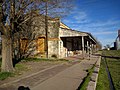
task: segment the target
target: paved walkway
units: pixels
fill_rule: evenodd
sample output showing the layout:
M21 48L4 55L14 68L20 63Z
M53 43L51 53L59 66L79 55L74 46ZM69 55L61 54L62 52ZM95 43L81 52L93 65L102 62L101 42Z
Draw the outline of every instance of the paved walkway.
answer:
M69 57L66 59L73 60L73 62L70 62L65 64L55 65L50 68L47 68L35 73L29 75L18 79L16 80L10 81L6 83L0 84L0 90L17 90L19 86L23 86L31 88L29 89L32 90L76 90L79 86L83 79L87 74L86 70L90 69L93 65L97 61L99 57L97 56L91 56L91 59L90 60L84 59L85 60L80 60L81 55L80 57L79 55L77 56ZM82 62L79 62L80 61Z
M74 65L59 73L53 77L49 79L48 79L45 81L30 89L33 90L76 90L79 86L83 79L87 74L86 70L90 69L93 65L94 64L95 64L99 57L97 56L91 56L91 59L89 60L83 60L79 63Z

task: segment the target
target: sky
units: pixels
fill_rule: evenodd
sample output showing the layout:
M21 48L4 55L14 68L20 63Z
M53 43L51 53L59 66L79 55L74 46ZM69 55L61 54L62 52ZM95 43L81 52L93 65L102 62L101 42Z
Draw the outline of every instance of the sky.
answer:
M108 44L112 46L113 46L113 42L114 42L118 34L118 30L120 29L120 0L75 0L75 4L70 14L63 18L62 19L61 21L69 27L74 30L82 31L84 32L88 32L92 34L97 40L101 42L102 46L104 46Z

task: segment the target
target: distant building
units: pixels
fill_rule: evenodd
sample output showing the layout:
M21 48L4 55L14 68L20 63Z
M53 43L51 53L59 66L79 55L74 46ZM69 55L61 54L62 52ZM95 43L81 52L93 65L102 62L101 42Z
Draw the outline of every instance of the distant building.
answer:
M120 42L120 30L118 30L118 36Z
M114 47L117 49L115 50L120 50L120 30L118 30L118 35L114 44Z

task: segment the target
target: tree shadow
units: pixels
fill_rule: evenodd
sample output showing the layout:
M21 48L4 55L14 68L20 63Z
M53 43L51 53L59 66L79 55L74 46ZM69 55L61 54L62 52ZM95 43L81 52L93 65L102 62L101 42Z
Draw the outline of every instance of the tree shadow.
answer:
M15 58L11 61L13 61L13 67L16 67L14 66L22 60L21 58L19 59L15 59Z

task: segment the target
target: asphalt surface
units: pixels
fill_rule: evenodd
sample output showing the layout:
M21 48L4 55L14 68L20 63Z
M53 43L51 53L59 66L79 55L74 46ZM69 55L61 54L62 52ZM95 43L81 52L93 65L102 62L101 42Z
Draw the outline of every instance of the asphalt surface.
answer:
M98 57L96 56L92 56L90 60L83 60L79 63L74 65L59 73L53 77L39 84L31 89L32 90L77 90L77 89L82 81L85 76L86 78L87 72L85 71L91 68L92 68L93 64L95 64L98 59Z

